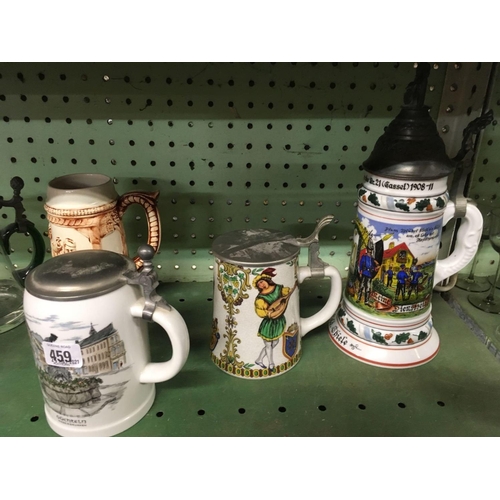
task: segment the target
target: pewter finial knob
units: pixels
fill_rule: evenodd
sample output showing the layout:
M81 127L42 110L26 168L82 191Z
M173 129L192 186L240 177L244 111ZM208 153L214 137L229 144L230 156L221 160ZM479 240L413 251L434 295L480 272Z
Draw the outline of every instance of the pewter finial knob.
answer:
M152 261L154 257L155 253L154 249L151 245L145 244L139 247L138 251L138 255L143 262L143 270L148 272L153 270L153 266Z
M138 252L139 257L143 260L143 266L140 271L129 271L124 274L129 284L138 285L141 287L145 300L142 318L150 321L157 305L161 304L168 309L170 309L169 305L161 296L156 293L156 289L159 284L157 275L152 262L155 252L154 248L151 245L145 244L139 247Z

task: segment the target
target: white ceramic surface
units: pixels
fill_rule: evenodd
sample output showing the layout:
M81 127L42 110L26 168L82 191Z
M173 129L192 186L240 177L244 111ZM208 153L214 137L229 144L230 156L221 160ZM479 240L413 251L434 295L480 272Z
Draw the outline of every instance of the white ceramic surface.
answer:
M112 179L102 174L78 173L55 178L48 184L45 209L49 223L48 231L51 244L51 254L55 256L79 250L96 249L108 250L124 255L128 255L126 239L122 218L125 211L131 204L140 204L145 211L148 228L148 242L156 252L159 248L161 233L159 214L155 204L159 193L132 192L119 196L115 189Z
M162 363L151 363L147 327L147 322L141 319L144 302L139 286L126 285L99 297L64 302L41 299L25 291L24 302L26 321L45 404L45 411L50 427L60 436L111 436L124 431L139 421L148 411L153 403L155 395L155 383L170 379L180 371L187 359L189 351L189 337L185 322L177 311L160 305L153 314L152 320L164 328L172 344L172 359ZM62 359L76 366L58 366Z
M358 211L346 286L341 306L329 323L330 338L343 352L360 361L382 367L407 368L428 362L436 355L439 348L439 337L432 325L431 309L432 291L435 285L464 268L476 254L482 231L482 215L475 206L469 205L462 219L453 253L445 259L438 259L442 231L442 227L455 216L456 209L446 190L446 178L428 181L405 182L366 174L364 186L358 192Z
M311 270L308 266L298 267L297 256L288 262L268 267L258 266L240 266L217 259L214 271L214 311L211 342L212 360L219 368L231 375L250 380L260 380L281 375L296 365L301 358L302 350L302 338L306 333L327 322L339 305L342 289L340 273L333 266L325 267L325 276L331 280L330 295L324 307L310 318L301 318L299 307L299 284L311 276ZM286 307L281 315L275 318L270 317L272 308L277 302L288 299ZM266 277L272 281L267 284L263 283Z

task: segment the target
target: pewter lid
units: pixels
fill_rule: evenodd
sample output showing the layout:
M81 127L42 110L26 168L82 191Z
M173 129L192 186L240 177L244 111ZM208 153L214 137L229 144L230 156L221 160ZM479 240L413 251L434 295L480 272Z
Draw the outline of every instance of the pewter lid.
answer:
M33 296L44 299L58 301L69 301L85 299L99 296L117 289L127 284L127 279L123 274L128 271L136 271L136 266L132 260L120 254L104 250L82 250L76 252L64 254L50 259L40 265L28 274L25 283L26 290Z
M403 180L426 179L430 180L446 177L454 171L456 165L447 155L445 145L438 132L436 124L429 113L430 108L424 104L425 95L430 68L429 63L420 63L417 68L415 79L407 86L401 111L386 128L384 134L378 139L370 156L363 164L363 170L373 174Z
M214 256L224 261L236 264L259 265L275 265L286 262L299 254L300 248L296 239L290 235L277 230L257 229L249 229L247 230L237 230L223 234L215 239L212 248Z

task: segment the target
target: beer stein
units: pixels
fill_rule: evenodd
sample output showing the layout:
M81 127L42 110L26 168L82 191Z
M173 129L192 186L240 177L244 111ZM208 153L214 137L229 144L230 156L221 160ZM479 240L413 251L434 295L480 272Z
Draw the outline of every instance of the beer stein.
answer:
M131 259L114 252L103 250L84 250L55 257L45 262L28 275L24 296L24 306L27 326L44 401L45 412L49 426L58 434L64 436L111 436L124 431L134 425L148 412L155 399L155 383L168 380L178 374L187 360L189 349L189 339L187 327L181 315L155 292L158 283L152 262L154 251L150 245L144 245L137 251L144 264L140 273ZM168 335L172 348L172 358L166 362L150 363L150 354L147 321L158 323Z
M423 101L429 68L420 64L415 81L408 86L402 111L387 128L385 133L377 142L372 153L363 166L365 171L364 182L358 191L357 210L352 249L344 295L339 310L329 323L330 338L338 348L353 358L372 365L389 368L408 368L423 364L434 358L438 352L440 342L431 317L431 299L434 286L464 268L477 252L482 230L482 215L477 208L458 195L454 201L450 199L447 186L448 176L454 171L456 162L448 158L442 141ZM438 260L442 227L455 217L460 217L461 221L452 255ZM468 128L463 147L469 147L471 134L479 132L492 118L488 117ZM464 157L467 151L461 150L457 156Z
M130 192L120 196L116 192L112 179L102 174L90 173L78 173L58 177L49 182L45 207L49 224L48 230L52 256L56 256L78 250L93 249L109 250L124 255L128 255L125 233L122 222L123 214L131 204L140 204L146 212L148 231L148 244L157 251L160 244L160 220L156 202L159 193ZM140 267L141 263L139 258L135 257L136 266Z
M296 238L276 230L237 230L219 236L214 241L212 250L215 258L214 275L214 312L210 345L212 362L224 372L243 379L263 379L278 376L286 372L297 364L302 354L302 337L311 330L325 323L337 309L341 295L341 278L338 270L319 259L319 231L332 220L334 216L327 216L320 221L311 235L306 238ZM329 298L321 310L308 318L300 318L299 301L299 286L305 279L329 277L331 281ZM308 266L298 266L298 260L301 247L308 247Z
M10 184L14 192L13 197L9 200L0 199L0 207L10 207L15 209L15 221L0 230L0 334L4 333L23 323L24 319L23 306L24 281L29 272L43 262L45 254L45 246L43 238L32 223L24 217L24 208L20 194L21 190L24 186L23 179L14 176ZM15 269L9 257L11 250L10 239L15 233L29 235L33 243L32 256L28 265L21 269Z

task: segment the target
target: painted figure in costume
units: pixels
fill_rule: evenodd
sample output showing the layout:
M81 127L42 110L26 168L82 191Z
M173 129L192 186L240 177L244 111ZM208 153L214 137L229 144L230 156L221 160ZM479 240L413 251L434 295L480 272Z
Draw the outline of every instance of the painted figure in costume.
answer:
M419 265L414 268L412 268L411 273L411 278L409 286L408 295L407 299L409 300L413 291L415 292L415 296L419 295L418 294L418 287L420 278L423 278L424 275L421 271L422 267L423 266Z
M361 256L359 263L359 267L360 285L358 293L358 303L360 300L364 291L364 303L367 304L369 299L369 295L371 290L371 282L379 267L379 263L373 258L373 243L370 239L366 248L366 253Z
M391 266L386 272L387 279L386 284L387 287L391 287L392 285L394 273L394 272Z
M403 263L400 267L400 271L398 272L396 277L397 279L397 284L396 289L395 296L396 300L400 294L403 301L405 299L406 285L407 281L409 277L406 270L406 267Z
M273 371L275 367L273 356L273 351L286 329L286 320L284 314L293 289L275 283L272 279L276 276L274 268L267 268L253 280L253 286L259 290L259 292L255 300L255 312L262 320L257 334L264 340L264 346L255 362L259 367L266 368L263 359L267 357L268 368Z

